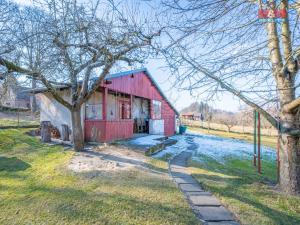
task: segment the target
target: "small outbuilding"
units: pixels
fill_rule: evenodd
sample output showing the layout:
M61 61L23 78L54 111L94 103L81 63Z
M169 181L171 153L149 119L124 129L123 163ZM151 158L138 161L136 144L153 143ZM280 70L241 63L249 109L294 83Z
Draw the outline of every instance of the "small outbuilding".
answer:
M187 113L183 113L179 116L181 116L181 118L189 120L195 120L199 121L204 119L203 115L200 113L189 112Z
M136 133L141 133L158 134L168 136L174 135L176 128L176 118L179 114L165 96L147 69L146 68L113 74L108 75L97 90L82 107L82 122L85 141L90 141L107 142L115 140L131 138ZM61 131L63 125L68 125L72 131L71 122L71 115L67 108L56 101L49 92L43 91L35 91L36 95L40 103L40 121L50 121L52 125ZM66 100L71 98L70 87L60 87L60 93Z
M30 109L31 105L31 100L29 92L29 88L21 86L18 82L16 78L12 76L9 76L4 82L0 84L0 106L3 106L8 108L21 109Z

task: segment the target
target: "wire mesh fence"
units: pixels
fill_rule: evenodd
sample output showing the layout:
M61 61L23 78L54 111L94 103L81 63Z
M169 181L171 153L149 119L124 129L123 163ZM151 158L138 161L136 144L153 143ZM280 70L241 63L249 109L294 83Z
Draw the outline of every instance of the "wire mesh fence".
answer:
M39 127L39 116L37 113L33 113L32 114L30 110L25 110L21 109L21 110L16 109L12 110L2 109L0 112L0 129L19 128L25 127L32 128Z

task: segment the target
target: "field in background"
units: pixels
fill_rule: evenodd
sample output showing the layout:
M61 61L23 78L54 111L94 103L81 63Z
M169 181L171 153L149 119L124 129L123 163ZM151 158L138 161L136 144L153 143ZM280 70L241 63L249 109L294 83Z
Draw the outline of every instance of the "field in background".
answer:
M244 140L250 143L253 143L253 133L243 133L232 130L233 131L229 132L225 129L214 129L213 130L211 125L211 129L206 128L207 123L203 122L204 126L200 127L201 122L199 121L193 121L189 120L184 122L188 127L189 130L195 132L206 134L214 135L226 138L233 138L237 139ZM271 132L275 135L275 131L271 130L273 131L265 131L263 135L261 136L261 141L262 145L273 148L277 148L277 135L272 136L266 135L264 135L266 133ZM218 124L214 124L214 128L223 128L224 125Z
M198 133L203 134L207 134L214 135L226 138L232 138L242 140L244 140L250 143L252 143L254 142L253 137L254 139L253 134L245 134L233 132L229 132L217 130L211 130L205 129L198 127L189 127L188 130ZM277 147L277 137L275 136L266 136L262 135L261 138L261 143L262 145L276 149Z
M181 122L186 125L188 126L195 127L201 127L205 129L208 129L222 131L228 131L228 129L226 125L210 122L204 122L192 120L184 119L181 118ZM231 128L231 132L235 132L245 134L253 134L253 129L254 131L253 125L252 127L246 126L234 126ZM277 136L277 130L273 128L265 129L261 128L261 134L267 136Z

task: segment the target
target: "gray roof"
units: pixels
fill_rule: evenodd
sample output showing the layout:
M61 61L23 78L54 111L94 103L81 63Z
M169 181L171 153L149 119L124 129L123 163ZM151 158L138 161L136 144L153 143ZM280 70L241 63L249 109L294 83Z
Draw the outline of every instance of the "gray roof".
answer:
M178 111L176 109L172 104L167 98L153 77L147 69L148 68L142 68L140 69L132 70L116 73L112 74L108 74L105 78L105 80L109 80L121 77L139 73L142 72L146 74L151 81L155 86L161 95L175 112L178 116L179 115ZM47 91L47 88L35 88L37 89L32 89L31 92L35 93L39 93ZM60 85L55 87L58 89L62 89L69 88L69 86L62 86ZM99 79L100 78L96 77L91 79L93 81L95 81Z

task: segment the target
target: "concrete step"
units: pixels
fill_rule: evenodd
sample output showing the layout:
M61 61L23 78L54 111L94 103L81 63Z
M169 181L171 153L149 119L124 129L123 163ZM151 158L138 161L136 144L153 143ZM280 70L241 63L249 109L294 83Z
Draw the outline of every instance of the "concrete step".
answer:
M231 221L234 221L234 219L232 215L227 209L222 206L218 207L210 206L195 206L195 210L199 213L200 218L206 221L211 222Z
M193 195L189 196L189 199L193 205L198 206L221 206L221 204L219 200L213 196L201 195Z
M180 189L184 192L196 192L203 191L203 190L199 184L195 183L191 184L179 184Z
M209 222L202 224L205 225L241 225L237 222L233 221L222 221L220 222Z
M178 177L174 178L174 181L178 184L187 184L191 183L189 184L193 183L196 184L198 183L195 179L190 176L186 177Z

